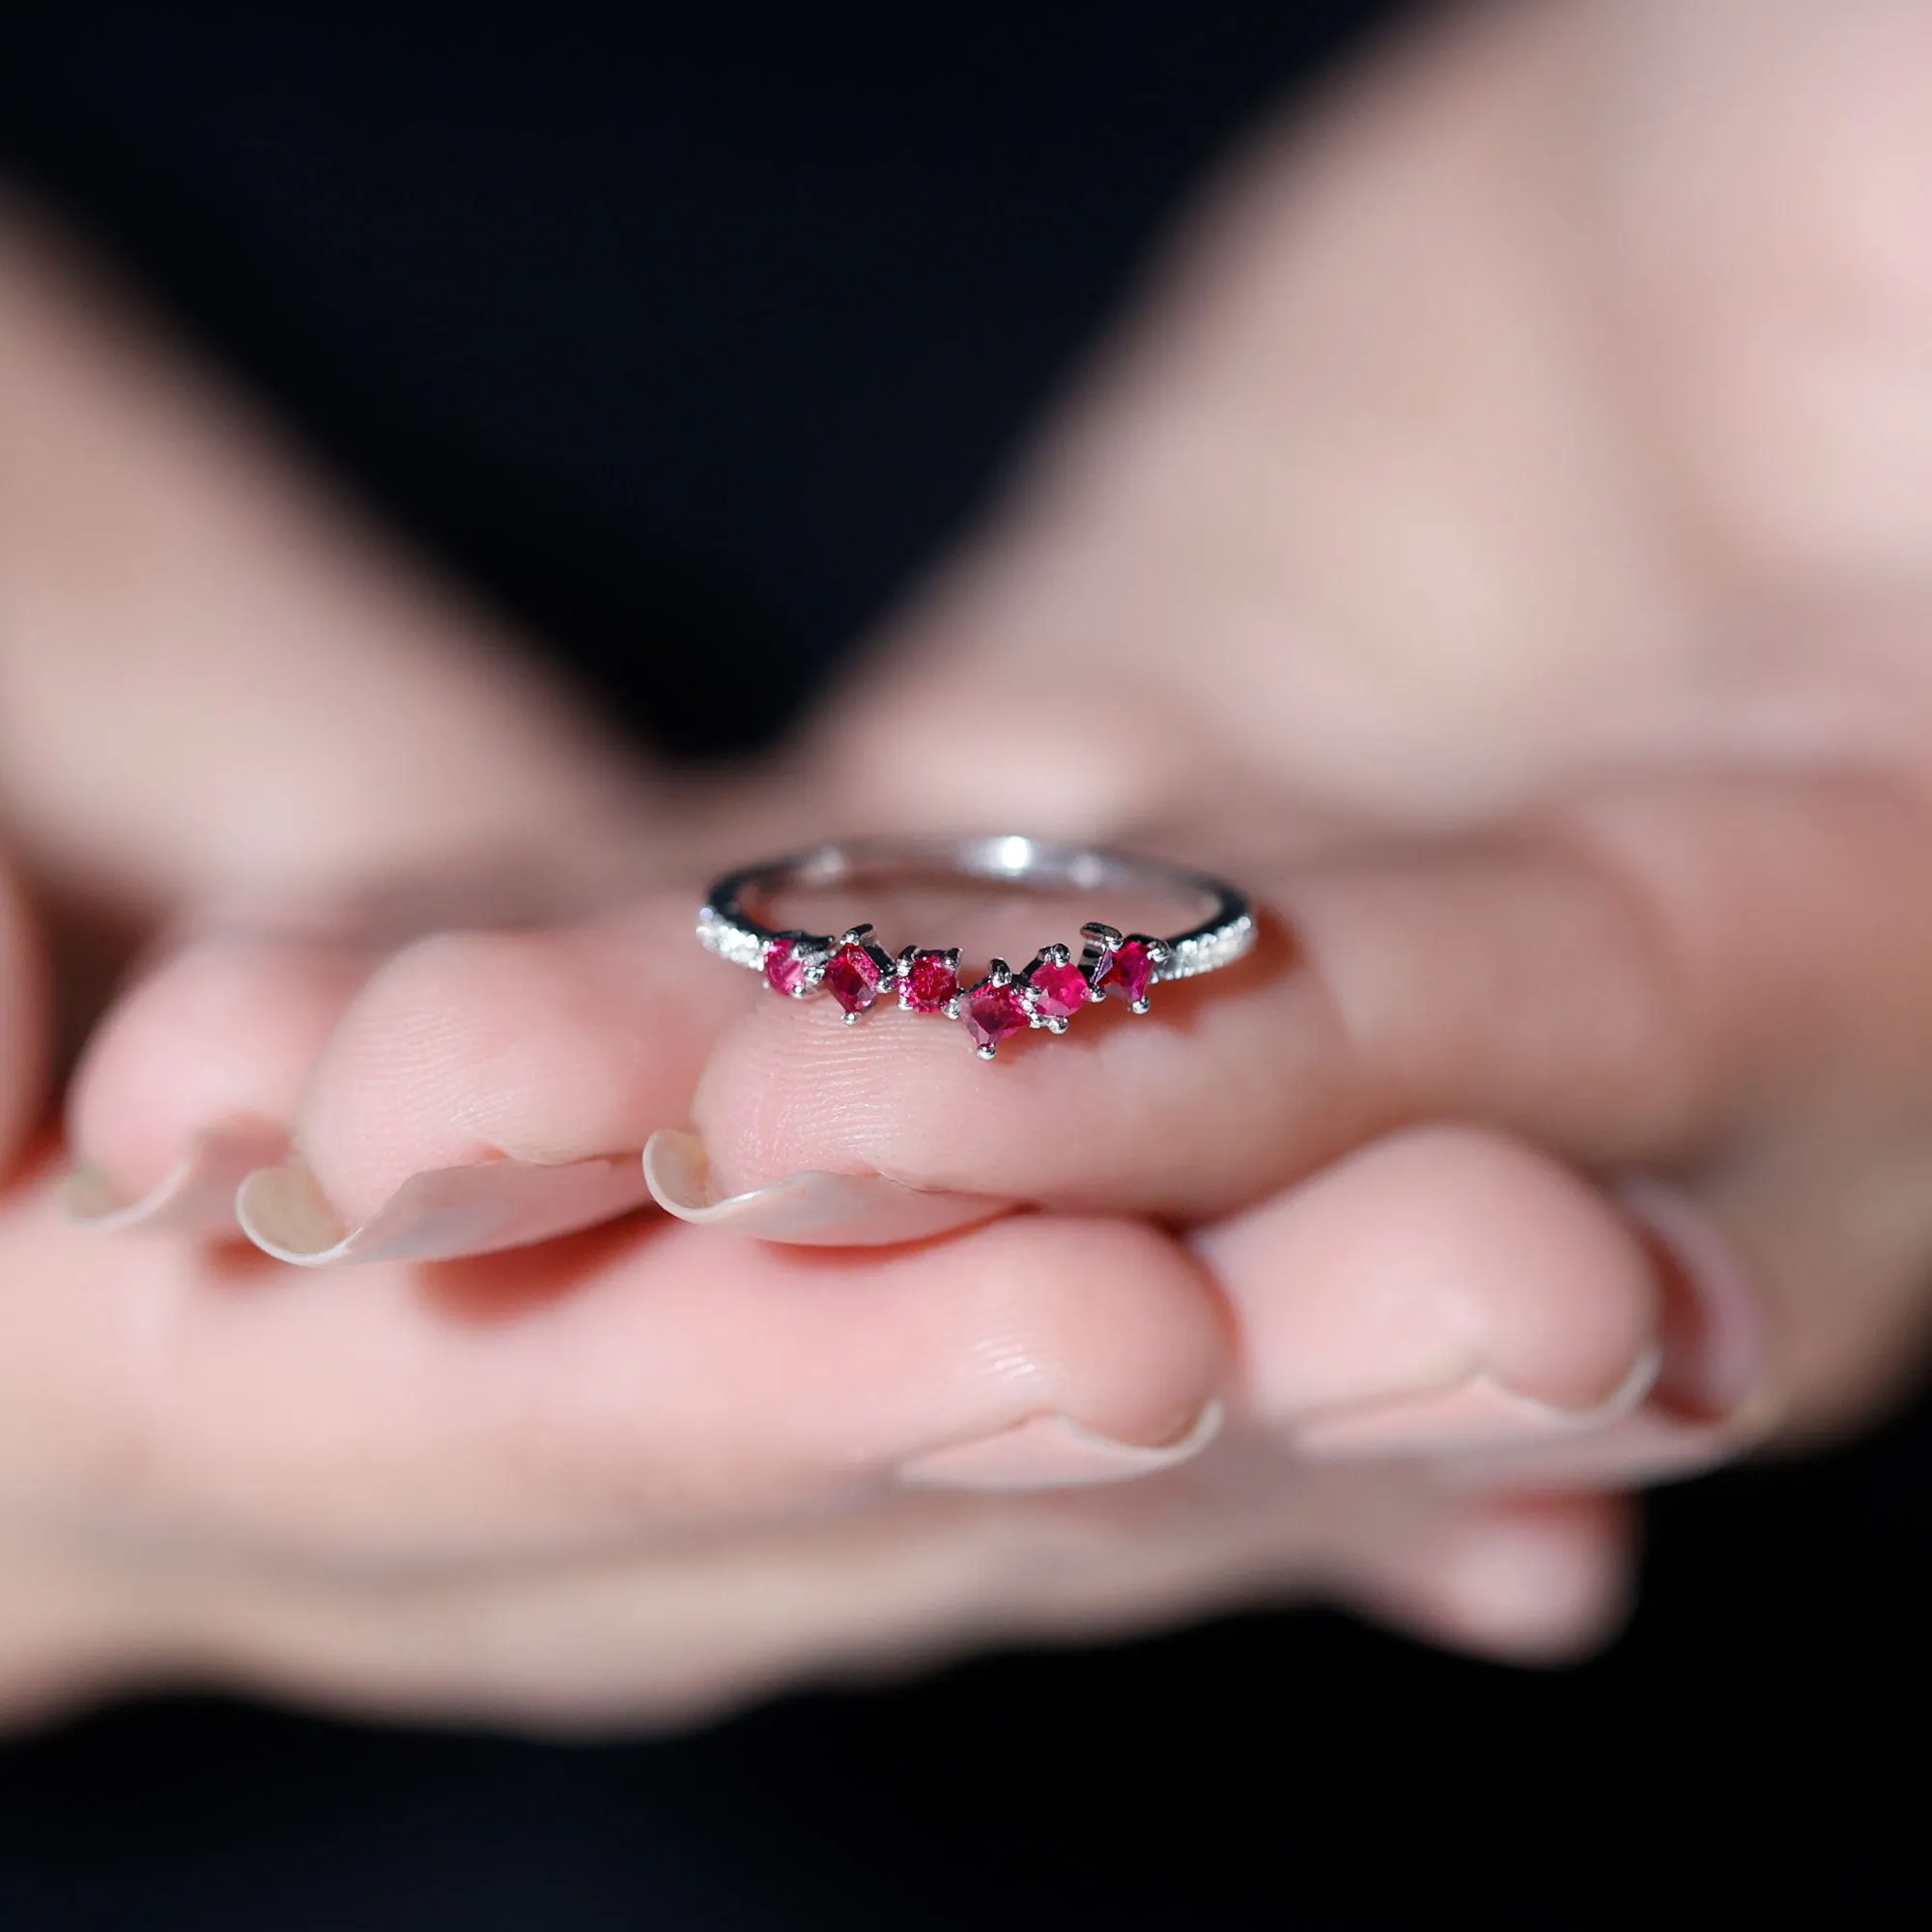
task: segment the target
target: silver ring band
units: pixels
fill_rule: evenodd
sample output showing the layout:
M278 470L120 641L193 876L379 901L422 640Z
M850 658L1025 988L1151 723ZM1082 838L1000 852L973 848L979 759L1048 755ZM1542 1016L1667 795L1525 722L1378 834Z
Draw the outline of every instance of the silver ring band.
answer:
M991 1059L1002 1039L1025 1028L1062 1033L1079 1006L1118 996L1136 1013L1148 1011L1151 985L1214 971L1243 956L1256 941L1255 922L1244 893L1202 871L1159 859L1008 835L958 838L876 839L833 842L741 868L715 882L697 918L696 936L705 947L730 962L760 972L774 990L797 999L830 992L853 1024L889 993L907 1010L940 1013L965 1023L981 1057ZM869 923L834 936L769 927L747 911L746 901L791 889L883 883L916 874L1088 892L1152 891L1202 903L1201 922L1169 937L1124 932L1096 921L1082 926L1083 952L1077 964L1065 945L1046 946L1018 973L1001 959L972 987L957 983L960 949L909 946L891 956L874 943Z

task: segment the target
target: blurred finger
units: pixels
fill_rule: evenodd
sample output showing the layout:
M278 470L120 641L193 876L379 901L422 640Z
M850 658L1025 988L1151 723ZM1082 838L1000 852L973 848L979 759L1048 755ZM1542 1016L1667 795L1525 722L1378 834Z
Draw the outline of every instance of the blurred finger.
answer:
M1128 1479L1195 1453L1208 1441L1225 1344L1218 1312L1191 1259L1153 1232L1125 1223L1026 1218L888 1255L785 1250L663 1223L626 1223L535 1254L426 1268L377 1262L344 1285L238 1252L205 1257L177 1242L100 1244L64 1220L43 1184L14 1197L2 1217L0 1483L110 1541L174 1523L292 1562L430 1563L589 1549L802 1507L898 1480L998 1489Z
M45 962L39 934L24 896L4 860L0 860L0 1178L10 1172L16 1152L40 1117L51 1069L53 1014Z

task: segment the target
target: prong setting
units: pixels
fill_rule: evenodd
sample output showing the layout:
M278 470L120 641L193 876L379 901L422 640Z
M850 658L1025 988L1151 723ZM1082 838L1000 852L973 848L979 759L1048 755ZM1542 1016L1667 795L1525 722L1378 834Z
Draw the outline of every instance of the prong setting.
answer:
M965 1025L979 1056L988 1059L1016 1031L1064 1034L1084 1007L1117 998L1138 1016L1149 1012L1153 984L1217 971L1242 957L1256 944L1257 923L1243 894L1218 879L1164 860L1004 836L837 842L736 871L715 882L698 914L696 935L705 948L736 965L758 971L773 990L795 1000L830 994L846 1024L857 1024L888 994L905 1010L941 1014ZM981 882L1053 884L1088 893L1112 885L1199 896L1209 909L1205 919L1169 939L1093 921L1082 925L1077 949L1056 942L1043 945L1020 972L998 958L970 985L959 980L960 950L907 946L895 955L884 951L870 923L857 923L835 936L771 928L747 910L747 900L803 883L817 888L903 870L940 871Z

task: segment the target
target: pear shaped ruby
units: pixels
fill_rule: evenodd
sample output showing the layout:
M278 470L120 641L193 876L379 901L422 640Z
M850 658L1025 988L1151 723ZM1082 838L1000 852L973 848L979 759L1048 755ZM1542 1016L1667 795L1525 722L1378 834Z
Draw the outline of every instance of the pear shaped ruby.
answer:
M1149 947L1141 940L1131 938L1124 941L1111 953L1098 982L1101 992L1123 998L1132 1006L1138 1007L1147 1001L1155 971L1154 961Z
M1028 974L1036 1009L1045 1017L1058 1019L1070 1017L1089 1000L1089 982L1079 967L1069 961L1047 959L1035 965Z
M868 1009L877 998L881 978L879 965L863 945L849 943L838 948L826 965L821 982L847 1014L854 1014Z
M788 995L796 994L805 985L807 964L795 940L780 937L766 942L763 957L763 972L768 983L778 992Z
M999 984L984 981L968 994L961 1016L980 1052L989 1055L1001 1041L1030 1025L1028 1009L1018 984L1010 982Z
M943 1011L959 991L956 969L944 952L923 952L914 953L901 983L907 1005L914 1010L924 1012Z

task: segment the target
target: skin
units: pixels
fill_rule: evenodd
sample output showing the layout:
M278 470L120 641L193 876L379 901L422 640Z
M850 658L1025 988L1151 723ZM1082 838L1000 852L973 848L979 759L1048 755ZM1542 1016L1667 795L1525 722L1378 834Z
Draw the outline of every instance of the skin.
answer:
M20 1719L137 1681L237 1682L354 1708L574 1726L687 1719L807 1676L890 1670L1018 1633L1079 1638L1257 1599L1332 1598L1443 1642L1529 1662L1574 1655L1613 1629L1627 1591L1627 1488L1746 1450L1860 1425L1896 1396L1920 1360L1932 1231L1928 685L1927 124L1932 10L1914 0L1581 0L1447 15L1239 158L988 524L873 647L773 775L688 789L601 741L492 619L405 557L20 214L0 232L0 1712ZM692 898L714 869L819 825L982 825L1024 797L1031 830L1166 846L1240 877L1270 911L1269 942L1243 967L980 1065L938 1024L781 1005L689 943ZM658 1128L696 1126L724 1192L817 1170L1005 1197L1037 1210L900 1249L806 1251L646 1215L504 1256L303 1274L209 1239L88 1232L57 1209L56 1103L74 1153L135 1197L230 1114L283 1127L349 1222L427 1168L633 1151ZM907 1488L908 1463L1051 1415L1126 1444L1171 1441L1213 1400L1227 1426L1200 1458L1142 1482L1012 1496ZM100 998L102 934L152 948L118 997ZM1004 663L1040 697L979 703Z

